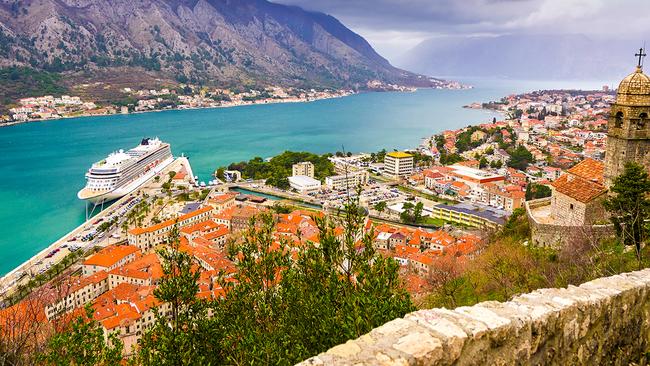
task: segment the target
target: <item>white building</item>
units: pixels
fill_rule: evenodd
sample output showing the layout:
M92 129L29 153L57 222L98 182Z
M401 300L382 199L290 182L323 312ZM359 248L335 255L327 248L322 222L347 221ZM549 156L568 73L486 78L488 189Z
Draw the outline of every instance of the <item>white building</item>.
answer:
M361 185L367 184L369 177L368 171L364 170L344 174L326 177L325 182L326 186L333 190L340 190L353 189Z
M310 162L299 162L301 163L294 164L292 167L292 176L305 176L309 177L314 178L315 175L314 170L314 165Z
M413 156L407 153L403 152L390 152L386 154L384 161L384 170L385 174L395 177L403 177L411 175L413 173L414 165L414 160Z
M304 194L318 191L321 187L321 182L311 177L303 175L294 176L288 177L289 182L291 187L299 192Z

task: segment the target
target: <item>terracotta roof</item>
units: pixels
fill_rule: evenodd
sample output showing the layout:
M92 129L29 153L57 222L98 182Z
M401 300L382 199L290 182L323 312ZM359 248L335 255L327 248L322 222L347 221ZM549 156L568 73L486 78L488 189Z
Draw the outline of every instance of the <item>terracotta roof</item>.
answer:
M112 270L110 274L134 278L156 280L161 278L163 274L160 261L156 253L150 253L130 263Z
M220 225L211 219L207 219L209 220L202 221L197 223L193 225L187 226L179 230L183 233L190 234L198 231L201 232L210 230L215 229Z
M208 240L212 240L229 234L230 230L224 225L219 225L219 227L214 231L210 233L204 234L202 237Z
M213 202L218 204L227 202L235 199L235 198L238 194L239 193L230 192L222 194L209 198L209 202Z
M124 258L134 253L140 252L138 251L140 250L136 247L128 245L114 245L103 248L95 254L91 256L82 263L85 265L92 265L104 267L108 268L112 266Z
M564 194L581 202L586 203L606 192L606 188L602 185L579 177L568 174L565 174L553 182L551 184L557 192Z
M160 229L173 225L177 222L181 223L182 221L187 220L191 218L214 209L210 206L206 206L199 209L181 216L177 218L167 220L161 223L151 226L144 228L135 228L129 231L129 233L134 235L138 235L149 232L154 232Z
M604 168L604 164L601 162L589 158L582 161L568 170L567 173L569 173L582 178L586 180L594 182L602 185L604 181L603 178Z

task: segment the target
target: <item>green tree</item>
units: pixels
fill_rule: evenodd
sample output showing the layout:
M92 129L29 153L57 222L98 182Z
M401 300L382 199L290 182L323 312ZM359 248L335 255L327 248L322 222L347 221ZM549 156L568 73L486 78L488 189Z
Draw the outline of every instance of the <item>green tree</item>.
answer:
M215 177L220 180L224 182L226 181L225 174L225 168L221 167L219 169L218 167L216 174L215 172Z
M496 169L500 169L502 166L502 162L499 160L495 160L490 163L490 167Z
M619 237L625 245L633 245L635 246L639 267L640 269L642 261L641 254L641 246L647 236L647 231L646 222L650 217L650 201L647 196L650 192L650 180L647 172L643 166L634 162L628 162L625 166L624 171L620 176L616 177L611 188L611 195L603 202L604 208L610 213L610 218L616 229Z
M414 207L413 212L413 222L416 223L416 224L421 222L423 217L423 209L424 207L422 202L418 202Z
M154 291L155 297L162 302L163 309L156 309L156 319L154 325L146 331L139 343L138 360L144 365L185 365L204 364L210 349L206 344L210 338L205 336L205 328L207 316L207 308L204 302L196 298L199 288L198 282L200 271L189 254L180 250L180 237L178 226L174 225L168 237L167 244L164 248L159 249L157 253L161 260L163 275L158 286Z
M380 215L385 211L387 207L387 203L384 201L383 201L376 203L374 206L374 208Z
M342 218L315 218L320 229L319 245L307 241L294 259L285 241L278 242L273 235L275 222L273 216L264 214L253 220L241 243L231 247L231 255L236 256L238 271L230 281L224 281L226 296L218 301L213 322L215 328L220 327L224 333L219 349L224 357L216 361L229 364L293 364L343 342L361 335L391 319L401 316L413 309L409 295L401 287L398 276L399 266L394 260L377 255L372 246L372 232L364 232L365 214L356 203L347 203L342 213ZM336 227L342 227L343 232L339 233Z
M525 195L527 201L530 200L543 198L550 197L552 193L551 189L546 185L534 183L527 184Z
M413 219L413 211L415 206L410 202L404 202L402 206L402 211L400 214L400 220L404 223L412 223Z
M45 351L36 357L39 364L48 365L120 365L122 357L123 344L115 333L109 335L106 343L103 328L93 318L93 308L88 304L85 309L85 316L80 316L71 322L67 330L58 333L48 340Z
M510 167L520 170L525 170L529 164L534 163L535 161L531 153L522 145L518 145L514 150L510 151L510 159L507 164Z
M486 158L484 156L480 158L479 163L479 168L481 169L486 168L489 164Z

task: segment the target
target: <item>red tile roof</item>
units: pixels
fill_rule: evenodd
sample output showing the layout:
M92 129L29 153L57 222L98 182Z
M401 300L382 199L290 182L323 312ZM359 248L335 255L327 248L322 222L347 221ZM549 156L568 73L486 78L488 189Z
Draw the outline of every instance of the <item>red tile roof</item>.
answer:
M586 203L605 193L607 190L603 184L603 163L590 159L586 159L569 170L558 179L551 183L557 192L564 194L581 202Z
M112 245L104 248L95 254L91 256L82 263L85 265L93 265L107 268L112 266L124 258L134 253L140 252L138 251L140 250L136 247L128 245Z

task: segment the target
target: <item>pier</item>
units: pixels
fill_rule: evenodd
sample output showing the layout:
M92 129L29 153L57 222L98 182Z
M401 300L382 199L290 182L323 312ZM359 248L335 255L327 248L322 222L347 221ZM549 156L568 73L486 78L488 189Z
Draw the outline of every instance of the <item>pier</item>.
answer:
M111 203L104 205L104 209L92 217L87 217L86 221L45 248L31 258L0 278L0 297L7 297L20 285L26 283L37 275L43 273L61 261L72 252L70 247L74 245L80 250L85 252L95 247L103 247L124 241L125 237L114 237L119 230L120 224L132 207L128 204L137 200L145 190L150 189L155 177L165 175L172 171L178 171L184 166L191 173L190 161L185 157L177 158L159 173L144 182L131 193ZM84 242L78 239L92 232L103 222L110 217L117 217L118 222L109 230L91 240ZM118 211L124 211L120 215Z

